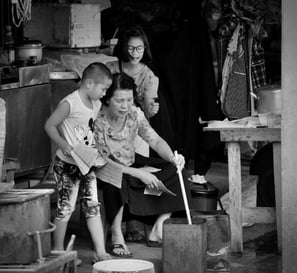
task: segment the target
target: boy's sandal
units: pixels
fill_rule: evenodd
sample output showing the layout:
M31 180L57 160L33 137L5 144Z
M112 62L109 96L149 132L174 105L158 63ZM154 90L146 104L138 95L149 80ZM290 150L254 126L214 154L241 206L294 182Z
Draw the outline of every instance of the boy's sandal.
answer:
M76 266L80 266L82 262L82 260L78 258L76 258L75 262Z
M110 250L110 254L116 257L127 258L129 258L133 256L133 255L130 251L125 248L123 244L112 244ZM116 251L118 250L119 252Z
M126 231L125 236L125 241L130 242L138 242L143 240L144 236L136 230L131 230L133 231Z

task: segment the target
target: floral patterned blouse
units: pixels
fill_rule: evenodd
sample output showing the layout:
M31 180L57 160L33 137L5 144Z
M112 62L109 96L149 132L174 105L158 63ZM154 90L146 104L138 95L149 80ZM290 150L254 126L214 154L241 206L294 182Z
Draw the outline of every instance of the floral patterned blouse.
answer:
M143 110L144 108L144 97L147 96L153 98L157 98L158 96L158 91L159 79L147 65L143 65L143 67L138 73L128 76L131 76L134 80L137 87L137 100ZM115 73L119 73L120 72L119 61L111 61L113 62L106 63L106 64L113 74Z
M135 142L137 135L138 135L148 143L160 137L150 125L148 121L145 117L141 109L132 105L130 113L127 114L124 124L122 128L119 132L115 132L111 125L109 123L106 117L104 110L101 110L98 114L94 124L94 134L96 145L98 149L100 154L104 157L108 156L115 161L124 165L130 166L134 163L135 159Z

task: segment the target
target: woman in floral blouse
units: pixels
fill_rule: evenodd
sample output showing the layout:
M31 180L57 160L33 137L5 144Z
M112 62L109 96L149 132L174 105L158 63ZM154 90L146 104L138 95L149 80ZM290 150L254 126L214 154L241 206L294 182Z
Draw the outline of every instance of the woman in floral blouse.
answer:
M154 129L172 146L174 142L173 140L175 135L173 131L169 111L167 107L169 102L159 90L159 78L155 74L152 69L153 60L150 46L148 38L141 26L137 25L120 28L118 42L114 50L114 55L119 59L106 64L110 69L112 73L118 73L123 72L132 77L135 81L137 94L135 100L138 104ZM142 234L138 232L135 221L127 221L126 223L125 238L128 242L139 241L143 239ZM136 147L136 153L149 157L150 152L149 145L138 136Z
M100 153L119 165L123 171L122 187L119 189L108 183L100 183L103 189L105 206L108 220L111 225L112 239L111 255L122 257L130 257L132 256L125 243L121 227L124 212L125 220L136 219L144 222L148 224L154 224L152 229L148 237L148 245L153 246L161 245L162 237L162 226L164 221L171 216L172 212L184 211L182 195L176 170L177 166L184 168L184 157L179 154L176 157L168 144L155 131L150 125L141 109L135 106L134 101L136 94L136 86L133 79L124 73L117 73L113 75L113 83L102 99L103 106L97 117L94 126L96 143ZM156 159L143 157L135 153L135 140L138 135L147 142L154 151L156 151L161 158ZM161 182L176 196L163 192L160 196L144 194L144 190L158 190ZM185 185L189 197L188 186ZM147 166L153 167L148 170Z

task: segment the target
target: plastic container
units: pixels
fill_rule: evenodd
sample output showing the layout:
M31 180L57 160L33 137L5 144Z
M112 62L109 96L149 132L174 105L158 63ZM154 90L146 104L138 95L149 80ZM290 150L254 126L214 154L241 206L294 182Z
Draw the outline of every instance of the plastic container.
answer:
M213 270L216 272L230 272L231 256L231 239L230 222L229 215L225 214L223 210L211 213L205 214L198 214L194 216L194 220L199 219L205 219L207 223L207 270Z
M192 209L202 211L213 211L217 209L217 202L219 190L213 185L209 182L201 184L196 183L192 183L190 189L191 187L192 205Z
M98 262L93 265L93 269L92 272L95 273L113 273L111 272L120 273L153 273L155 272L154 268L154 264L148 261L135 259L115 259L113 260L109 260Z

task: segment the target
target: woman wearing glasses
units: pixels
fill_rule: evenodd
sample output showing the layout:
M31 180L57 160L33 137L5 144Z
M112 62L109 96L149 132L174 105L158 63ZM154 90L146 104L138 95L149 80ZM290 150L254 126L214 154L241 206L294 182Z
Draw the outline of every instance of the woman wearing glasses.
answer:
M137 102L140 106L148 119L156 115L159 110L159 103L155 101L158 97L158 91L159 79L148 66L152 60L151 51L147 37L141 27L137 26L126 28L120 36L117 45L115 46L114 53L118 60L105 64L108 66L112 73L116 73L123 72L133 78L137 87Z

